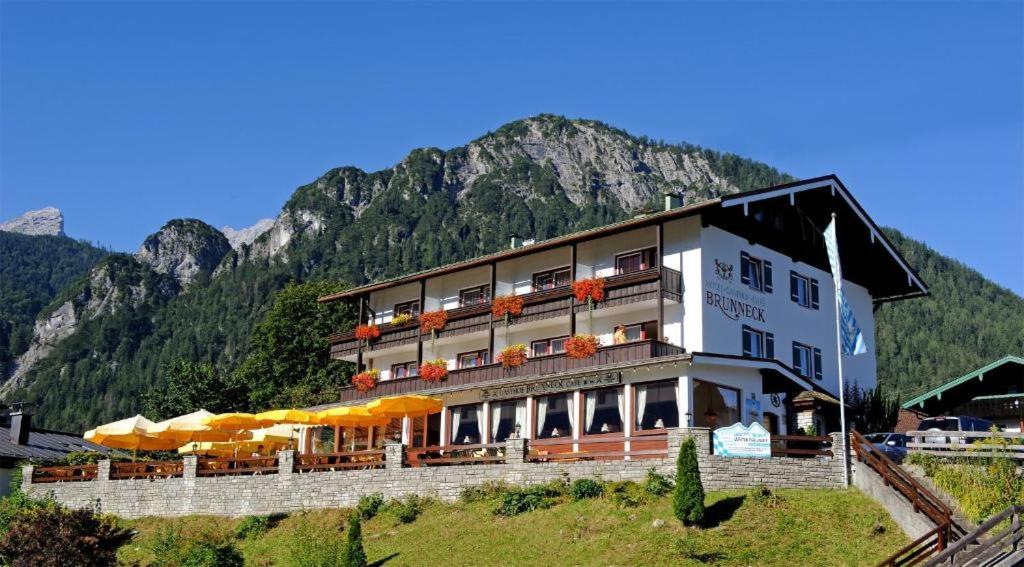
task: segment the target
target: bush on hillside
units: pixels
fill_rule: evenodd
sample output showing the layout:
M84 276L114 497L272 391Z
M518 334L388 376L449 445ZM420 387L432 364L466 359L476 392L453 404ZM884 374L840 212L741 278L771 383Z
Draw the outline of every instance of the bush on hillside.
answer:
M367 563L367 559L362 540L360 514L357 512L350 515L348 526L344 556L344 563L345 567L366 567Z
M695 443L692 437L685 439L681 445L677 461L677 468L676 483L673 494L673 513L685 525L693 525L702 521L705 511L704 503L705 493L701 482Z
M594 498L601 496L603 490L601 484L596 480L585 478L575 480L570 486L569 493L573 500L580 500Z
M338 526L321 524L310 518L303 518L298 524L292 538L288 543L288 560L285 564L291 567L346 567L345 563L348 544L345 538L341 537Z
M634 508L642 505L648 502L649 496L644 487L632 481L614 481L605 484L604 489L606 496L614 503L621 508Z
M400 500L396 499L391 501L387 504L386 509L399 523L406 524L414 522L422 511L424 500L416 495L409 495Z
M674 486L673 482L665 476L660 474L652 467L648 472L643 485L645 492L653 496L663 496L671 492Z
M384 505L384 498L381 493L377 492L367 495L361 496L357 505L357 510L362 519L369 520L375 517Z
M283 515L278 514L272 515L259 515L247 516L236 526L235 533L236 537L240 539L245 539L258 537L270 530Z
M514 516L533 510L550 508L555 502L554 497L560 495L550 485L536 485L525 488L511 488L503 493L493 511L496 515L509 516Z
M72 565L92 566L111 565L116 562L116 550L133 536L132 532L118 525L113 519L99 516L88 510L69 510L61 506L51 503L38 506L30 506L19 511L10 523L6 534L0 544L0 563L14 567L38 567Z
M464 502L469 503L494 500L498 498L511 487L507 484L500 481L488 481L482 484L465 488L460 494L460 499Z

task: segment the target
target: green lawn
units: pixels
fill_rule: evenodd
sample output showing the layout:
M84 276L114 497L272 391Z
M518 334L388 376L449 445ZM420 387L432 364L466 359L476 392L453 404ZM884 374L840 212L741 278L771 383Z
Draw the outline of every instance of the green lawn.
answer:
M853 489L846 491L810 490L779 490L780 501L770 504L758 503L741 491L711 492L707 498L709 521L706 527L685 529L671 516L669 496L638 508L622 509L606 499L567 502L510 518L494 516L491 503L428 504L414 523L401 525L386 513L363 524L364 541L369 561L385 565L784 565L874 565L908 541L879 505ZM261 536L236 541L248 565L315 566L315 555L330 556L338 550L323 542L342 541L343 510L331 510L291 514ZM158 534L170 528L187 535L207 532L215 537L231 538L238 520L208 517L191 517L172 520L144 519L131 522L140 534L120 551L121 561L146 565L153 561L151 548ZM655 518L665 520L663 527L652 527Z

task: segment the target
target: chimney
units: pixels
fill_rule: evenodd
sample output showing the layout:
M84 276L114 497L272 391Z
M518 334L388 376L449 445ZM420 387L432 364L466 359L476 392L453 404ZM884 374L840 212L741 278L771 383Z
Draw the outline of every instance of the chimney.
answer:
M683 202L683 197L682 193L670 193L666 192L664 196L664 210L667 211L677 208L681 206Z
M27 445L31 426L31 413L22 407L17 407L10 415L11 420L10 431L10 441L17 445Z
M519 236L515 234L510 234L510 248L513 249L523 246L523 239Z

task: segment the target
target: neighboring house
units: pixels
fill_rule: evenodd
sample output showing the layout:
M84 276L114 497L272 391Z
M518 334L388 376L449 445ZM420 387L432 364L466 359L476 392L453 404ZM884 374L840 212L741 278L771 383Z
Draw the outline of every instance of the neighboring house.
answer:
M997 424L1006 431L1015 432L1024 431L1024 357L1009 355L977 369L903 403L904 410L912 410L926 416L953 416L962 415L983 418Z
M838 407L837 345L833 280L821 232L836 214L846 297L853 307L869 353L844 359L845 381L867 389L876 386L874 307L880 303L927 295L924 283L835 176L826 176L679 207L679 196L666 197L666 211L522 246L516 238L509 250L321 297L322 302L345 300L357 304L361 322L377 324L380 337L360 342L352 331L331 337L331 356L380 372L378 385L364 392L351 387L341 390L341 404L361 404L386 395L428 394L444 401L442 413L409 419L380 431L356 429L333 432L356 445L377 445L382 438L400 438L412 446L498 442L517 434L530 439L641 435L644 431L682 426L716 427L758 421L777 434L797 429L797 413L825 404ZM566 340L579 333L594 333L601 343L596 356L580 360L567 357ZM572 281L603 278L605 298L592 306L574 299ZM523 313L509 321L491 314L494 299L513 295L523 300ZM507 345L526 344L528 359L522 367L505 369L495 358ZM449 374L440 382L427 382L417 375L423 362L441 359ZM434 335L420 332L419 315L444 310L448 322ZM617 345L615 328L624 325L625 342ZM411 322L391 325L398 314L411 315Z
M19 409L0 416L0 497L10 494L11 475L21 461L42 461L62 458L70 453L82 451L95 451L109 454L111 449L85 441L80 435L31 427L31 414Z

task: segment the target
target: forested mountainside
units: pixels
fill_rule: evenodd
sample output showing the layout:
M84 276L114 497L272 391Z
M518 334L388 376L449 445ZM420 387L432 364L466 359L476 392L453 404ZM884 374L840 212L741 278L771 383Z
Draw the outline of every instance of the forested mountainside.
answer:
M177 259L155 261L158 255L138 253L134 261L140 266L121 266L136 275L133 298L145 290L145 301L95 317L57 345L3 395L5 400L36 401L38 418L47 426L77 430L139 410L145 393L165 382L161 369L178 360L209 362L223 375L235 372L247 358L254 326L266 315L275 294L290 282L327 280L352 286L503 249L510 233L543 239L616 221L653 206L665 190L684 191L687 203L792 180L768 165L689 145L672 145L636 137L597 122L544 115L511 123L462 147L446 150L431 148L415 150L394 167L371 173L351 167L332 169L313 182L297 189L269 230L253 242L231 250L213 234L193 225L191 246L180 246L169 232L156 240ZM923 331L943 324L948 301L957 301L959 272L949 275L940 268L951 262L911 241L899 240L900 247L920 252L912 260L936 294L930 299L914 300L936 307L882 307L881 318ZM942 380L937 376L919 376L917 372L937 372L956 362L939 351L969 348L954 334L911 354L905 351L879 353L883 378L899 389L913 380ZM1019 297L998 288L992 292L1011 307L1007 314L1024 318ZM186 282L167 267L191 266ZM987 359L997 346L989 342L976 354ZM889 358L901 374L889 375ZM179 257L191 249L194 262ZM939 266L932 275L923 264ZM224 254L214 268L211 258ZM950 277L948 288L938 281Z
M0 230L0 378L10 374L14 359L28 349L33 333L33 324L38 314L64 288L84 275L109 252L85 242L62 236L39 235L33 236Z
M922 243L906 237L896 229L888 228L884 231L930 288L931 297L885 304L876 313L876 347L880 382L905 400L1004 356L1009 354L1024 355L1024 298L988 280L978 272L953 259L942 255Z

